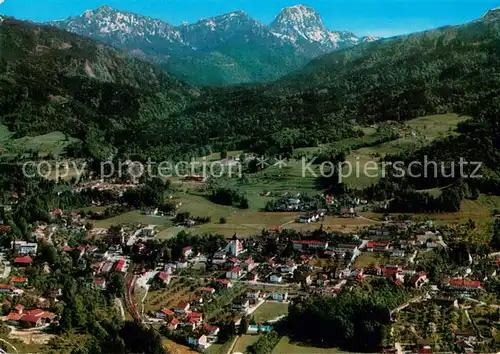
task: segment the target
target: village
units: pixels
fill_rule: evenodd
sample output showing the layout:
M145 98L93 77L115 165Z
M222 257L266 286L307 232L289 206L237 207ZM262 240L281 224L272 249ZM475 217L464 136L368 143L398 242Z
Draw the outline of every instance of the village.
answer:
M325 215L324 211L311 212L295 221L299 223L317 223L315 230L303 232L277 227L249 237L213 237L191 236L184 231L176 237L166 241L157 240L158 229L155 225L133 224L115 225L109 228L95 228L79 213L52 210L52 223L39 223L33 231L32 242L13 240L10 248L3 248L0 290L4 324L19 333L41 333L60 322L64 313L59 300L63 294L59 287L42 294L37 290L31 268L34 263L40 262L40 249L49 245L59 254L71 257L78 268L90 270L83 282L96 291L105 291L118 282L122 287L117 294L117 311L124 320L128 315L137 322L154 329L173 342L201 351L208 351L226 342L233 344L228 353L234 352L241 338L258 337L274 330L287 315L289 304L316 295L332 297L378 278L388 279L407 293L412 299L391 311L391 336L385 351L397 353L431 353L440 346L452 350L474 351L482 344L498 341L499 312L498 295L486 285L496 278L500 260L500 252L481 255L457 248L457 239L449 239L450 229L437 227L430 221L416 221L386 216L385 221L347 233L325 231L321 223ZM456 259L442 260L445 249L456 255Z

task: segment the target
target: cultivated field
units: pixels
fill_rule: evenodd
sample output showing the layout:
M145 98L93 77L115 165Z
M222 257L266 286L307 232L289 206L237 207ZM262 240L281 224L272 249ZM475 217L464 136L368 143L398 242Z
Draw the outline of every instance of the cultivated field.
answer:
M77 140L57 131L43 135L13 139L13 135L5 125L0 125L0 146L5 149L4 155L14 155L20 153L27 153L30 151L37 151L42 156L49 154L55 155L56 156L62 154L67 146Z
M346 160L351 164L353 173L350 176L345 178L345 183L352 188L364 188L376 183L382 175L380 162L381 158L389 154L398 154L413 148L418 148L429 144L435 140L453 134L458 124L470 118L466 116L460 116L456 114L444 114L417 118L406 122L405 124L409 134L392 141L368 147L353 150ZM379 166L379 173L372 169L375 164ZM342 172L347 175L348 169L346 166ZM366 170L364 166L368 166ZM369 132L364 133L369 135Z
M127 212L111 218L102 220L98 220L94 221L95 227L102 228L108 228L112 225L136 223L140 223L148 225L154 225L162 227L171 226L171 221L169 217L151 216L141 214L143 213L139 210L135 210L133 211Z
M260 337L260 335L243 335L238 338L238 339L236 344L232 352L233 353L248 353L248 347L254 344Z
M341 351L340 351L335 348L321 348L305 346L299 344L291 343L289 337L282 337L280 341L273 351L273 354L323 354L342 353L346 353Z
M172 354L196 354L199 353L193 350L192 350L188 347L179 344L174 342L174 341L167 339L164 338L162 341L163 346L167 351L167 353Z
M268 321L274 320L281 316L288 314L288 304L284 303L274 302L268 301L259 307L252 315L254 319L257 323L262 323Z

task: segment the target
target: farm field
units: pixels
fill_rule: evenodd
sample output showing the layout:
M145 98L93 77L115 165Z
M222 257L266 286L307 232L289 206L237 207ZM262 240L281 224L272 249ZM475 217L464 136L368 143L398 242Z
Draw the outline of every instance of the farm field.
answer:
M309 224L293 223L286 226L286 228L295 230L300 232L311 231L318 229L322 224L324 229L329 231L346 232L351 232L363 227L371 225L377 223L377 220L372 220L365 218L345 218L334 216L326 216L324 220L314 223Z
M355 262L355 266L359 268L365 268L371 265L379 264L404 265L405 263L405 258L400 258L390 257L390 253L374 252L364 252L357 257ZM409 257L410 253L409 252L406 256L407 259Z
M194 354L199 353L193 350L192 350L188 347L179 344L171 340L167 339L163 339L162 342L163 347L167 350L167 353L172 354Z
M468 321L468 317L464 309L456 309L450 306L440 306L429 301L410 305L396 314L396 322L392 328L394 337L396 342L409 343L420 340L424 340L429 342L433 345L437 345L446 352L454 343L452 331L473 331L472 324Z
M304 346L290 342L290 338L286 337L282 337L280 341L274 349L272 353L275 354L323 354L342 353L346 353L334 348L320 348L314 347Z
M102 220L96 220L94 223L95 227L102 228L108 228L112 225L122 224L139 223L150 225L154 225L164 227L171 225L170 218L166 217L143 215L140 210L136 210L127 212L114 217Z
M365 268L373 264L379 264L381 260L381 259L385 258L381 254L374 252L364 252L358 256L355 261L355 267L358 268Z
M230 354L233 352L229 352L230 349L233 342L236 338L223 343L216 343L211 345L205 352L207 354Z
M0 146L5 149L5 155L14 155L20 153L27 153L30 151L38 151L39 154L43 156L50 154L57 156L63 153L66 146L78 140L67 136L61 132L54 132L42 135L30 137L28 136L15 139L12 138L13 134L8 129L5 125L0 125Z
M178 303L182 301L187 301L193 296L190 291L190 284L186 283L182 283L177 280L175 280L165 289L154 291L149 291L146 297L144 304L144 312L146 313L159 311L163 308L170 308L174 306Z
M406 122L410 134L389 142L384 143L369 147L360 148L351 152L346 161L352 166L352 174L344 179L346 184L352 188L364 188L376 183L382 175L382 171L380 163L380 158L390 154L394 154L401 153L411 148L418 147L430 144L433 140L453 134L458 124L469 119L467 116L461 116L452 113L450 114L436 115L417 118ZM344 176L348 174L348 166L343 169ZM380 169L374 169L376 163Z
M200 234L209 233L217 233L226 236L231 236L235 233L239 236L243 237L260 233L263 229L274 228L294 220L301 214L292 212L288 213L268 212L260 212L256 210L246 210L238 209L233 207L220 205L213 203L203 196L189 193L185 193L178 196L183 203L179 210L181 212L189 212L194 216L211 218L211 222L199 225L189 228L169 227L161 231L158 236L160 238L167 238L175 236L181 230ZM221 225L220 221L221 216L226 219L226 223Z
M288 304L276 302L268 301L259 307L252 315L254 319L257 323L262 323L268 321L274 320L280 316L288 314Z
M260 335L243 335L238 338L238 339L236 344L232 352L233 353L248 353L248 347L252 345L256 342L257 342L260 337Z

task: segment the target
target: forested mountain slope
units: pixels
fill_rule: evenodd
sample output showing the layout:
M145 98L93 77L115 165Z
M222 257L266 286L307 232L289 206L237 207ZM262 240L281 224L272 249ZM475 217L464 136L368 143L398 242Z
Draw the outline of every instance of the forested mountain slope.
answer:
M472 113L490 96L496 96L500 88L500 62L499 11L491 11L481 19L463 26L443 28L423 33L365 44L328 55L312 62L303 71L272 84L219 88L196 89L176 81L154 67L97 43L59 30L6 19L0 27L2 43L2 90L6 92L1 101L2 120L20 134L49 132L57 129L84 139L87 154L99 156L97 152L113 146L121 152L140 152L157 159L188 153L192 155L202 154L208 150L247 148L261 152L273 153L335 140L354 134L352 124L388 120L402 120L424 115L447 112Z
M289 92L309 89L324 93L323 98L332 104L336 102L346 109L349 116L360 120L407 119L436 112L465 111L477 102L479 98L495 92L500 86L500 10L492 10L482 18L471 23L455 27L448 27L391 39L387 39L327 55L314 60L301 71L278 82L275 88Z
M267 86L252 86L212 90L183 113L187 118L195 114L203 118L198 132L204 134L207 139L217 137L221 129L211 130L217 126L216 121L224 125L224 136L254 136L263 145L273 144L273 138L277 132L287 138L280 137L275 145L289 144L295 147L308 143L338 138L332 131L338 131L334 125L356 123L370 123L387 120L405 120L425 115L450 112L469 113L484 99L500 90L500 60L499 11L492 11L484 17L474 22L461 26L443 28L422 33L374 42L330 54L313 61L301 71ZM293 132L284 133L283 128L291 128Z
M197 21L196 23L174 26L163 21L105 6L63 20L48 22L53 26L98 40L126 51L135 56L157 63L176 76L194 84L230 84L271 81L300 68L313 58L338 49L378 39L374 37L359 38L349 31L331 31L326 28L320 15L312 8L302 5L296 5L282 10L276 17L272 24L268 26L252 18L245 11L237 11Z
M0 24L0 115L2 122L19 136L42 134L57 130L82 139L87 143L88 155L99 156L110 153L113 146L118 147L133 143L134 139L141 140L141 134L147 131L151 123L167 118L171 114L182 109L199 94L197 89L171 78L162 70L125 54L117 50L73 34L49 27L27 23L4 17Z

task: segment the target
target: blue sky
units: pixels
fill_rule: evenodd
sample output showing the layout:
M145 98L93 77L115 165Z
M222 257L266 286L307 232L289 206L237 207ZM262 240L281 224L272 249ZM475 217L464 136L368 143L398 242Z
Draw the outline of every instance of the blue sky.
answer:
M121 10L134 12L161 19L173 24L179 24L183 22L194 22L200 19L242 9L261 22L269 23L282 8L300 3L313 7L322 15L328 28L335 30L350 30L360 35L388 36L413 32L446 25L460 24L482 16L489 9L500 6L500 0L493 1L489 0L367 0L211 0L43 0L0 0L0 13L23 19L38 21L45 21L59 19L78 14L105 4Z

